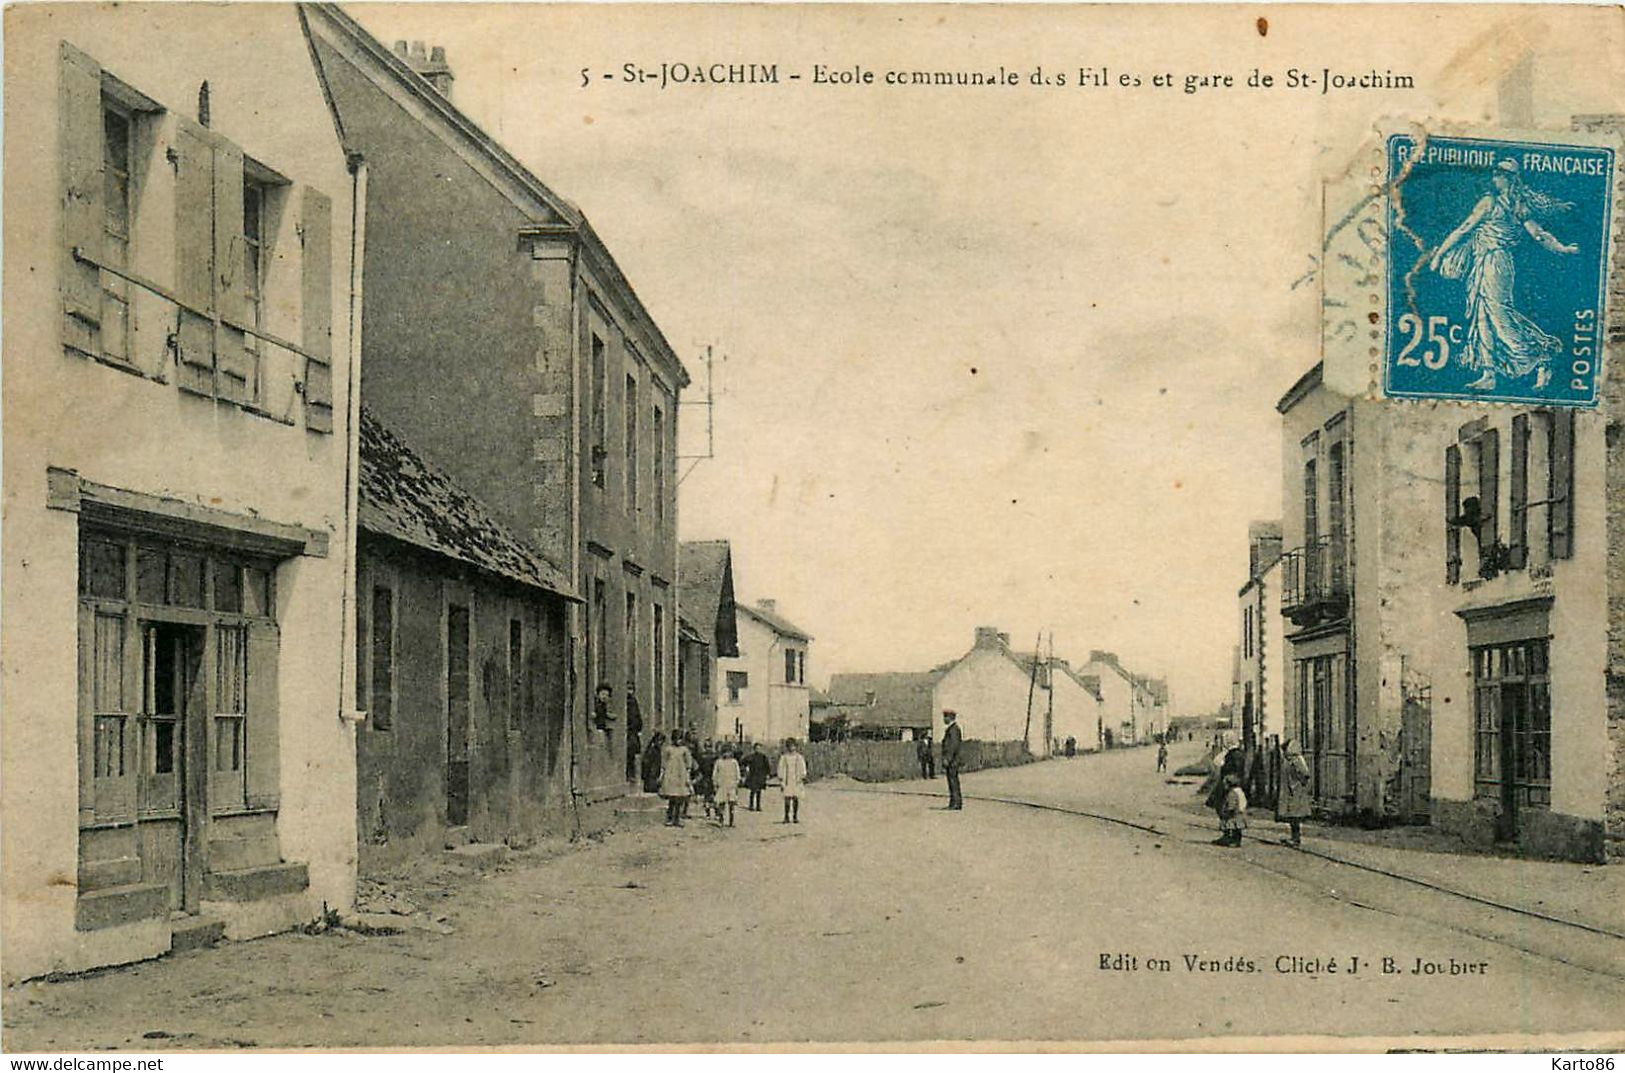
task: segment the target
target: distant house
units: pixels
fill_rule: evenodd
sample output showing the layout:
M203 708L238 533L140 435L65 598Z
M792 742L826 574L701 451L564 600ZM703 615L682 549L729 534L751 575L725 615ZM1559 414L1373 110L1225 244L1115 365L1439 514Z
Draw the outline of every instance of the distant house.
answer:
M1046 700L1046 717L1051 753L1064 752L1069 739L1077 751L1091 751L1098 748L1103 724L1103 705L1098 677L1077 673L1066 660L1053 660L1050 681L1052 703Z
M830 682L829 700L833 710L844 718L849 736L883 740L914 740L932 730L934 693L940 675L935 672L889 672L883 673L833 675Z
M683 542L679 554L679 723L705 738L718 736L717 704L718 700L714 671L717 660L739 656L738 632L731 562L731 547L727 541Z
M1166 682L1133 673L1124 666L1114 652L1093 650L1088 662L1078 669L1080 673L1097 679L1104 708L1103 737L1107 745L1127 745L1152 741L1156 733L1166 729L1169 697Z
M582 745L568 724L568 603L575 598L564 572L510 532L480 503L363 408L360 429L355 706L366 714L357 735L357 824L364 855L378 848L440 850L449 829L463 829L476 841L528 840L543 831L548 816L558 819L568 803L568 766Z
M739 741L776 742L790 736L805 741L809 735L810 692L806 683L806 664L811 635L780 615L773 600L761 600L754 605L738 604L738 656L717 659L717 735Z

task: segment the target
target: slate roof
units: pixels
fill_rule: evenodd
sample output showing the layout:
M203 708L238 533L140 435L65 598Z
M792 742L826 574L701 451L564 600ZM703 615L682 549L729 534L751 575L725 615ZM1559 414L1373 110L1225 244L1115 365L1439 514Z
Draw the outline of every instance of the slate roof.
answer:
M686 615L680 615L678 619L678 627L680 640L710 647L713 642L694 626Z
M803 630L778 614L774 611L769 611L759 606L739 604L737 610L744 612L783 636L809 642L813 638Z
M852 723L872 727L914 727L931 726L932 720L934 687L941 676L935 672L838 673L831 678L829 693L831 703L846 711ZM874 705L867 703L870 691L875 695Z
M731 564L731 545L725 540L682 542L679 552L679 600L685 617L703 634L709 634L717 657L738 657L737 626Z
M508 579L572 599L578 599L565 573L505 528L476 498L462 489L449 476L423 459L364 406L361 411L358 527L367 532L388 537L439 554Z

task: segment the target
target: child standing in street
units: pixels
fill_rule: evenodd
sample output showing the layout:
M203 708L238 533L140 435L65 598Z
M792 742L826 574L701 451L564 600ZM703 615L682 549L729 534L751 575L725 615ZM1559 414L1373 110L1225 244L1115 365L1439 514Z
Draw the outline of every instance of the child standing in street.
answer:
M784 824L799 823L799 803L807 776L806 758L800 753L797 741L792 738L786 740L778 762L778 775L784 799Z
M1227 787L1221 813L1221 822L1222 834L1216 844L1232 847L1240 847L1246 822L1247 799L1238 774L1226 775L1225 783Z
M681 736L675 734L662 755L660 792L667 802L666 826L682 827L683 813L693 789L691 769L692 757Z
M741 776L740 767L733 748L725 748L713 765L712 782L717 819L720 824L725 821L728 828L735 825L735 813Z
M770 766L767 756L763 753L760 743L754 743L750 752L744 759L744 784L749 793L747 808L751 811L761 811L761 795L767 785L770 773Z

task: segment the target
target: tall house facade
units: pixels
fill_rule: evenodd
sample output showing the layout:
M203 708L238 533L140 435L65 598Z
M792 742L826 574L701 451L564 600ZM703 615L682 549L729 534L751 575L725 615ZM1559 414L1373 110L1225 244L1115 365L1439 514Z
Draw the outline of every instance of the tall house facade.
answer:
M1237 647L1233 708L1244 746L1269 748L1272 739L1280 740L1284 727L1283 653L1284 649L1281 607L1281 527L1279 522L1254 522L1249 530L1249 577L1238 593L1238 631L1241 642Z
M401 42L389 49L336 7L310 8L317 57L350 150L369 162L369 202L375 213L365 268L365 305L379 313L363 347L362 396L369 411L489 509L500 523L566 572L578 596L565 637L569 710L558 793L591 802L626 792L629 715L634 699L645 731L676 719L678 654L675 448L679 394L689 381L685 369L587 219L479 128L451 101L452 71L444 51ZM607 713L592 710L599 686L611 689Z
M1595 409L1384 398L1371 389L1368 344L1361 334L1336 331L1335 319L1363 282L1329 274L1324 356L1282 399L1283 503L1282 605L1290 670L1285 682L1287 729L1303 742L1318 810L1385 821L1430 822L1480 846L1496 844L1531 855L1595 861L1619 853L1625 818L1625 789L1622 785L1620 512L1621 314L1619 228L1616 218L1602 405ZM1327 219L1347 219L1342 241L1358 247L1364 234L1380 234L1385 202L1369 198L1362 184L1327 185ZM1589 126L1605 130L1618 121L1596 119Z
M347 718L346 572L351 546L346 464L354 443L349 396L353 182L294 6L211 12L156 6L43 7L6 13L5 522L0 757L6 979L150 958L191 937L260 935L354 902L354 726Z

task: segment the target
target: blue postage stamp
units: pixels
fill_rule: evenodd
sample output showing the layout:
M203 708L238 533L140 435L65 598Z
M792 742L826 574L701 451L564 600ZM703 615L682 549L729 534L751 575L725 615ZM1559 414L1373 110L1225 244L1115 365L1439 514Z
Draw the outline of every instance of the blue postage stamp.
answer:
M1614 154L1606 147L1451 137L1418 138L1398 134L1388 140L1388 308L1384 387L1389 396L1584 406L1597 405L1605 319L1604 311Z

